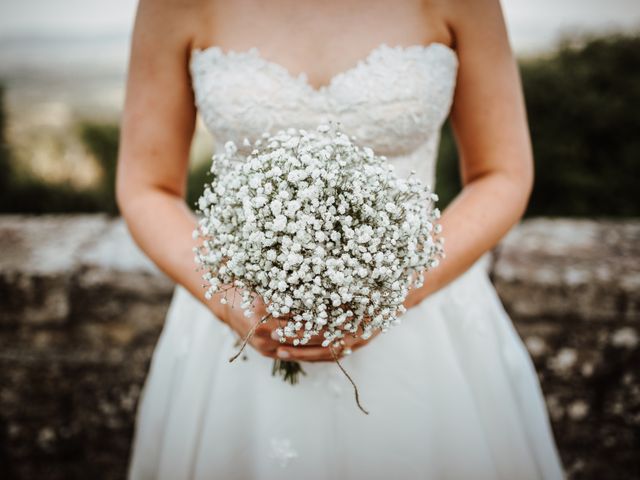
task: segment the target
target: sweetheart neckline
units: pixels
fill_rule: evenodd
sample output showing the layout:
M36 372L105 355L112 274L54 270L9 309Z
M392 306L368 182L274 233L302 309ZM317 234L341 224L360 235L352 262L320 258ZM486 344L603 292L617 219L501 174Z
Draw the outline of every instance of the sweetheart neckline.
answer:
M286 67L280 63L269 59L263 56L258 47L253 47L244 50L224 49L218 45L212 45L205 47L195 47L190 49L190 63L201 55L214 52L225 58L242 57L253 57L258 59L271 67L278 70L291 79L302 82L312 93L319 95L329 90L334 86L338 79L345 77L354 71L362 65L369 65L372 59L376 54L385 49L395 50L406 53L416 49L426 53L435 48L442 48L458 61L458 55L455 49L443 42L437 41L433 41L426 44L413 44L405 46L399 45L392 47L385 42L380 43L378 46L374 47L362 58L356 62L356 64L331 76L327 83L317 87L310 83L306 72L301 72L297 75L293 73Z

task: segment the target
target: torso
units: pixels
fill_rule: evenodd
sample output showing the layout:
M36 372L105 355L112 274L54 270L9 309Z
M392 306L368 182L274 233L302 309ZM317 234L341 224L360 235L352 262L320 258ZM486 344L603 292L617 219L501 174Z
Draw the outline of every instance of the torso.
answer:
M404 1L384 0L322 0L274 0L267 2L256 0L202 0L191 41L193 48L205 48L216 44L226 51L245 51L253 47L258 47L263 57L281 65L294 75L305 73L311 86L318 88L327 85L333 77L355 65L381 43L396 46L425 45L436 41L455 48L454 37L446 19L446 2L409 0Z

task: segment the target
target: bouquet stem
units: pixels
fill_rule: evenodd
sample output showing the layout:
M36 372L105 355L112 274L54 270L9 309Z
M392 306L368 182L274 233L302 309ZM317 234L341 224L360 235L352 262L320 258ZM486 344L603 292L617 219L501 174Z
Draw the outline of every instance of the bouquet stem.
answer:
M347 378L352 385L354 389L355 400L358 407L364 414L369 415L369 413L362 405L360 401L358 388L355 383L351 377L344 368L340 362L332 344L327 348L329 348L336 363L342 372Z
M242 340L239 351L229 359L230 364L232 362L241 355L250 339L255 332L257 328L260 324L264 323L272 316L270 314L258 320L249 331Z
M272 368L272 376L279 375L283 377L284 381L289 382L292 386L299 382L300 374L307 375L299 362L275 359ZM351 377L344 368L340 362L333 345L330 345L329 348L335 361L339 368L353 386L354 390L355 399L358 407L364 414L368 415L369 413L362 405L360 401L358 388ZM259 325L267 321L272 315L270 314L258 320L242 340L239 351L228 360L232 362L241 355L249 340L256 330Z
M295 385L299 380L300 374L305 375L307 374L303 369L300 363L296 361L289 361L285 360L275 359L273 363L272 372L272 376L278 375L283 377L284 381L288 381L291 385Z

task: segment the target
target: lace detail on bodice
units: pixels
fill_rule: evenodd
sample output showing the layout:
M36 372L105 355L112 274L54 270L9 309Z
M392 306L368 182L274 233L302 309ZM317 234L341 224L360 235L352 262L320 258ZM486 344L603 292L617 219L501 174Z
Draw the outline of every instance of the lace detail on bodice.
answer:
M456 82L458 58L454 50L443 43L435 42L425 45L391 47L382 43L355 66L334 76L326 87L314 88L303 73L295 77L284 67L262 57L257 48L239 52L226 52L217 46L192 50L189 65L197 108L205 124L220 145L231 139L241 148L244 138L254 140L264 132L272 132L290 127L312 129L322 122L339 121L343 132L356 137L356 143L368 146L397 163L401 174L415 168L422 180L432 184L441 126L449 114Z

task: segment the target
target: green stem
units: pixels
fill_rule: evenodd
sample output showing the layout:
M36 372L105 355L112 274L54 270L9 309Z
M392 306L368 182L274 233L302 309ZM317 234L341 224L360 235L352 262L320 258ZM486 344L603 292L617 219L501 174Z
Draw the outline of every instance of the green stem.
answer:
M281 375L285 381L289 382L291 385L295 385L299 380L300 374L305 375L307 374L302 368L301 364L296 361L290 361L275 359L273 363L272 372L272 376Z

